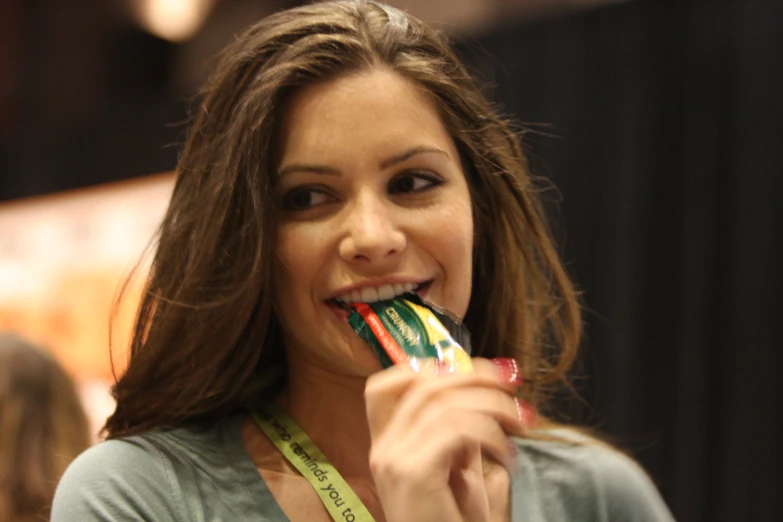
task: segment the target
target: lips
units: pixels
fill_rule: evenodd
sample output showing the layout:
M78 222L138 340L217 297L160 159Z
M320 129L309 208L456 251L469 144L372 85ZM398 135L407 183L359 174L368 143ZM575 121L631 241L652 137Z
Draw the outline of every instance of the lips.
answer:
M397 283L389 285L382 285L375 287L369 286L347 292L336 298L325 300L328 307L341 319L346 320L352 311L348 304L357 302L372 303L381 300L393 299L395 297L414 292L424 299L432 281L427 281L419 284L415 283Z
M377 286L368 286L348 292L336 298L337 301L342 303L361 302L370 303L382 300L388 300L403 294L416 291L420 285L415 283L397 283L393 284L388 284Z

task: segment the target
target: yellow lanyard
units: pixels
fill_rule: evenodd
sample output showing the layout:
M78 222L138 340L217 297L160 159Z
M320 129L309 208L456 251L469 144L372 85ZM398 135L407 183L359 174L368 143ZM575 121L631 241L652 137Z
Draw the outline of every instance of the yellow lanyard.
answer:
M267 404L258 410L252 412L253 417L261 429L278 449L301 474L306 478L318 495L323 504L335 522L374 522L372 515L334 467L329 462L311 439L285 410L273 404Z

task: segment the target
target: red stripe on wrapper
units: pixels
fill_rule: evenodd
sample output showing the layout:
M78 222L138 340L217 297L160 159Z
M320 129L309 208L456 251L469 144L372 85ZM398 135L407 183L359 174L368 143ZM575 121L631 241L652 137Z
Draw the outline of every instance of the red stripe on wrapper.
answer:
M393 363L397 364L406 363L408 359L407 355L386 329L378 317L368 304L364 303L355 303L351 305L359 312L374 334Z

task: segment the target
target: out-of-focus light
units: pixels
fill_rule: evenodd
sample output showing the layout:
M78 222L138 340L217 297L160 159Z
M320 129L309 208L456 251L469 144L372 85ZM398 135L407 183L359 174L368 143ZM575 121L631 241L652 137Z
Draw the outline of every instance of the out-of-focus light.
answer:
M175 42L185 41L195 34L207 18L214 0L136 0L136 7L140 23L149 32L161 38Z

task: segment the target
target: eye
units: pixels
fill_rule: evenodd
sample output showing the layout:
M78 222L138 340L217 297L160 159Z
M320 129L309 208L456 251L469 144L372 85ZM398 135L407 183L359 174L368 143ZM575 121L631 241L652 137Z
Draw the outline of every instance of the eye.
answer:
M325 189L314 187L297 187L287 192L282 199L282 206L285 211L292 212L303 211L335 201L335 197L327 193Z
M397 176L390 181L388 189L391 194L403 194L425 192L443 184L444 180L438 176L427 172L406 172Z

